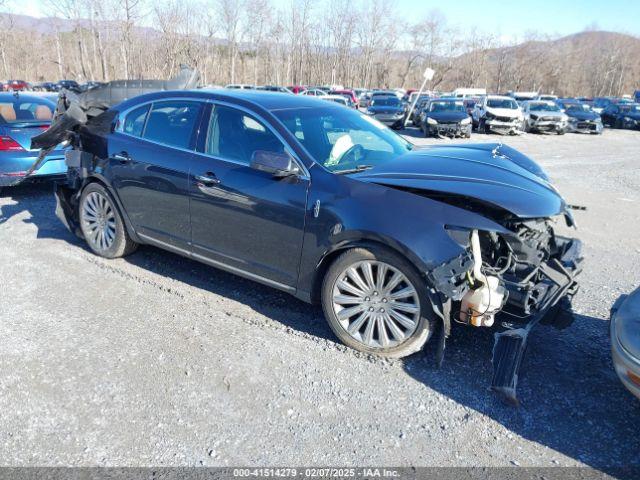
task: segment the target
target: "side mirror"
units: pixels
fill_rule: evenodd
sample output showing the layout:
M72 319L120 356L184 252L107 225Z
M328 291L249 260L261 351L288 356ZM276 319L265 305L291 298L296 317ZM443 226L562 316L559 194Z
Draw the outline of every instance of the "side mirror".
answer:
M258 150L253 153L251 160L250 167L270 174L278 178L282 178L299 174L299 168L288 153L280 153Z

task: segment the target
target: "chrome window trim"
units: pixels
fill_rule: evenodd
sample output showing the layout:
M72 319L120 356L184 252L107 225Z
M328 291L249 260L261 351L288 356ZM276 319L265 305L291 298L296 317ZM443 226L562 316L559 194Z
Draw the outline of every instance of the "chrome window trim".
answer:
M194 149L184 148L169 144L148 139L143 137L130 134L123 131L126 116L134 110L146 105L150 105L149 114L153 108L154 103L177 101L185 100L185 101L201 103L204 107L208 103L210 103L208 99L197 98L193 97L169 97L160 100L156 99L137 104L119 113L117 117L117 124L114 131L122 135L147 142L152 144L175 149L179 151L191 153L198 152ZM147 125L148 115L143 130L143 136Z
M303 180L310 180L310 173L306 166L280 133L275 130L269 122L265 120L263 116L256 112L243 106L222 100L208 98L186 97L168 97L160 100L156 99L137 104L119 113L117 117L117 124L114 131L122 135L139 140L189 153L193 153L218 160L243 166L249 168L248 164L231 159L216 156L203 152L199 152L196 148L192 149L186 149L168 144L147 139L141 136L132 135L123 131L126 116L134 110L145 105L151 105L149 113L153 107L153 103L169 101L177 101L181 100L197 102L204 104L221 105L240 110L256 118L278 138L300 169L301 173L296 176ZM210 117L207 126L207 137L209 128ZM143 132L146 130L146 118Z

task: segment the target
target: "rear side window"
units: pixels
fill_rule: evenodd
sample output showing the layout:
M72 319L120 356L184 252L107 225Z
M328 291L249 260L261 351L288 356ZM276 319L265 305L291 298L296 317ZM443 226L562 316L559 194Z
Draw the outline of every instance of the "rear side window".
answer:
M11 102L0 102L0 116L3 121L7 123L34 123L47 122L51 120L55 106L48 101L39 99L30 99L28 100L23 97Z
M150 108L150 105L146 105L135 109L128 114L125 119L123 130L124 133L135 136L140 137L142 136L144 127L148 112Z
M244 164L249 165L253 155L257 151L276 153L285 153L285 148L281 141L267 128L258 120L240 110L229 107L216 105L212 112L207 139L206 153L224 159L236 161Z
M143 138L163 144L186 149L190 147L195 128L198 121L202 104L198 102L175 100L177 101L154 102L150 112L144 129Z

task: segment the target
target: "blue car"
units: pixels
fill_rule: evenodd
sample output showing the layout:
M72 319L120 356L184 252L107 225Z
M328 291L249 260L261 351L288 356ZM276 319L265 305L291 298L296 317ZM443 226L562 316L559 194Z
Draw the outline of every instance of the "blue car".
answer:
M0 187L11 185L24 177L37 158L39 150L31 148L31 139L45 130L49 127L56 105L51 99L35 95L11 93L0 93ZM39 180L63 178L67 169L64 159L64 154L62 150L56 149L49 154L44 164L30 176L30 179Z
M68 228L83 238L97 255L110 259L133 253L138 244L150 244L288 292L305 301L320 303L335 335L347 345L363 352L399 358L421 349L440 324L438 341L443 343L454 321L475 328L492 328L495 314L524 327L506 329L496 342L494 388L511 392L529 329L543 319L554 324L576 290L581 260L579 241L555 233L555 216L573 224L570 208L535 161L503 144L445 146L418 149L372 117L331 103L301 96L241 90L218 91L167 91L134 97L74 127L71 135L57 123L36 140L44 149L70 139L67 183L56 183L57 213ZM77 108L62 113L60 123L70 120ZM84 101L78 108L93 108Z

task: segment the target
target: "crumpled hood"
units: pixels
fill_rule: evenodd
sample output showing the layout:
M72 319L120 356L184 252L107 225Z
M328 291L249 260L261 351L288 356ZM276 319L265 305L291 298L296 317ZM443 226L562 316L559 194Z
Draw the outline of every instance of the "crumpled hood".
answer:
M567 213L565 201L554 187L549 183L547 175L541 167L531 159L514 149L502 144L465 144L449 146L436 146L413 151L385 164L352 176L362 181L419 190L450 193L474 198L501 208L521 218L543 218Z
M594 111L574 110L566 110L566 115L572 118L574 118L580 121L591 121L600 119L600 115Z
M551 111L534 110L530 112L530 115L535 116L539 119L542 118L551 118L555 120L560 120L562 119L564 114L563 113L558 111L559 112Z
M522 118L522 113L519 109L497 108L486 107L486 111L491 114L495 116L501 117L518 118Z

